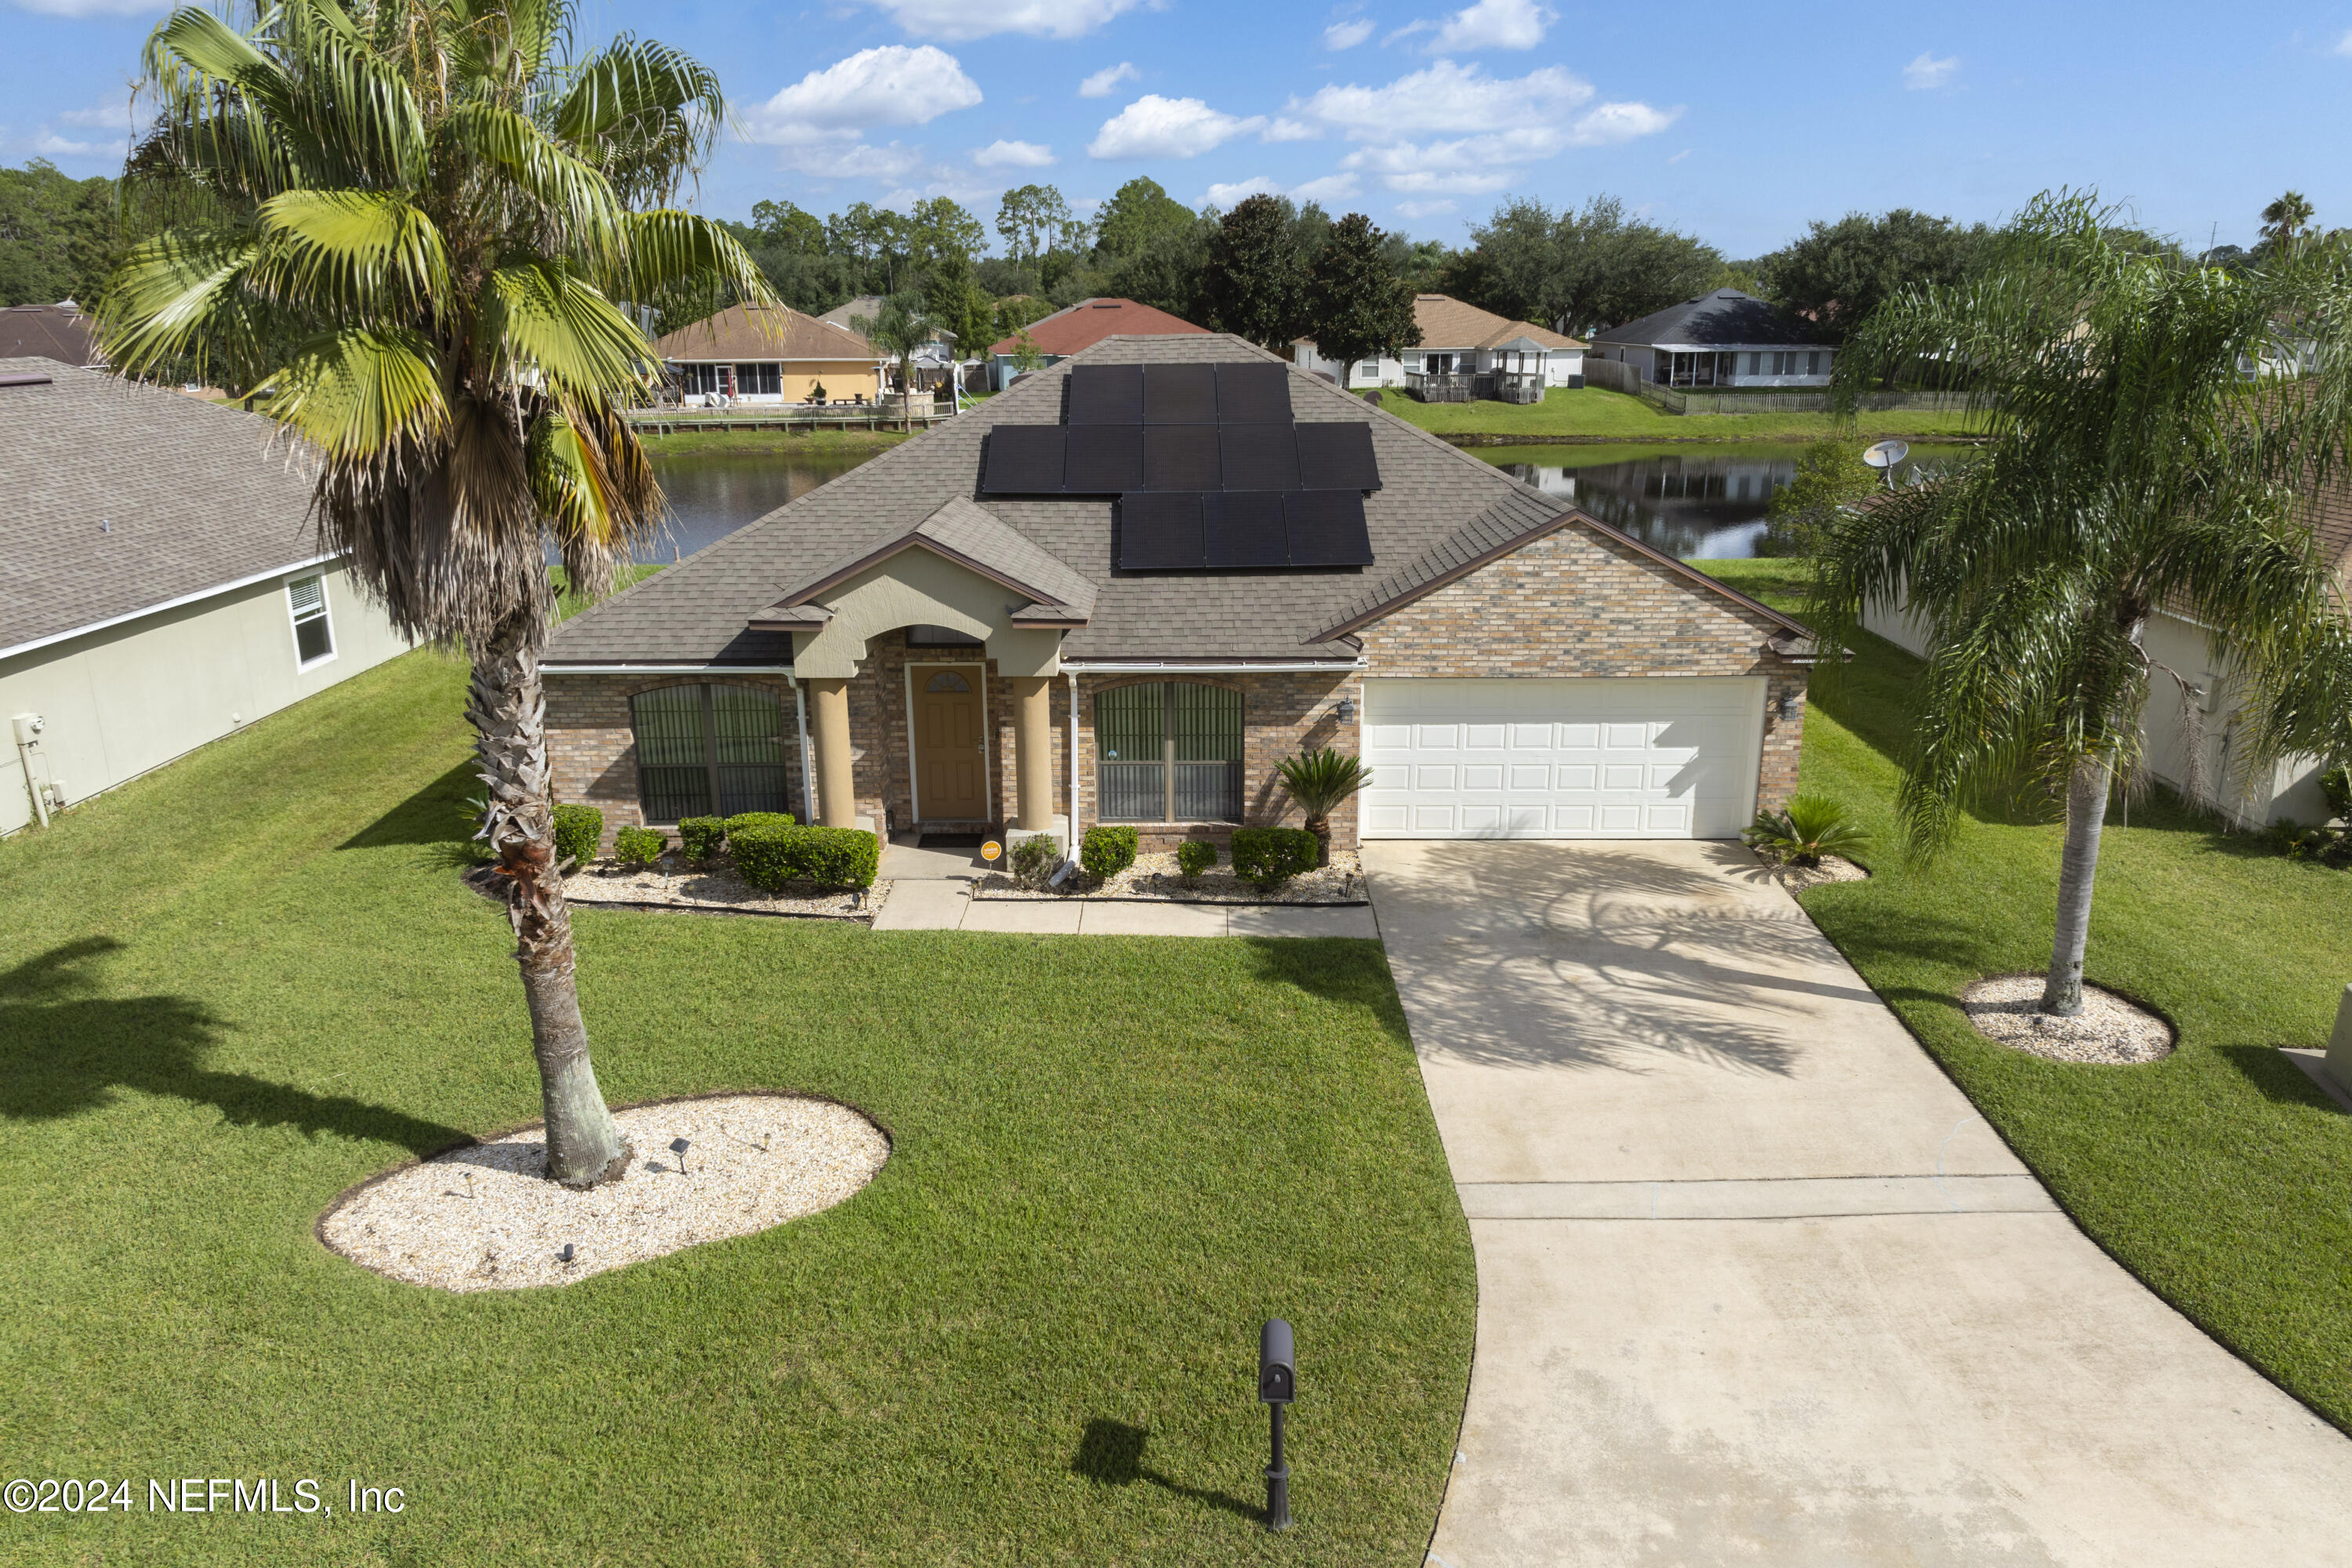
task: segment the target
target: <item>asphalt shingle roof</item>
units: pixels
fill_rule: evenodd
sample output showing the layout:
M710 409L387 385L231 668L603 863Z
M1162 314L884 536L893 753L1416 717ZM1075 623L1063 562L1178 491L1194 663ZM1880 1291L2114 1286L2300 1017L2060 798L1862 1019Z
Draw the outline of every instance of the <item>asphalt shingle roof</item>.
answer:
M1764 301L1735 289L1725 288L1592 335L1594 343L1709 347L1797 345L1818 346L1829 340L1817 329Z
M90 318L83 312L60 306L25 305L0 310L0 358L39 357L74 366L88 366L100 363Z
M1114 336L1168 335L1208 335L1205 329L1150 306L1124 299L1104 297L1086 300L1032 323L1026 329L1029 339L1042 353L1057 356L1072 356ZM993 343L988 351L992 355L1011 355L1017 351L1019 332Z
M814 318L784 306L764 307L736 305L700 321L663 335L651 345L656 356L666 361L694 362L820 361L872 362L878 356L867 340L845 325Z
M270 422L238 410L41 358L0 358L0 377L47 375L47 384L0 385L0 652L314 559L322 552L309 519L312 473Z

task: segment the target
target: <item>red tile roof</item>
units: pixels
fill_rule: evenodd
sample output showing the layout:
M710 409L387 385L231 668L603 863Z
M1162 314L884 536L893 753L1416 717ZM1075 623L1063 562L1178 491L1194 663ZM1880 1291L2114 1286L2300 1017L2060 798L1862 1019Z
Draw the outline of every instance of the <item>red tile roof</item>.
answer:
M1159 336L1204 333L1207 330L1151 307L1126 299L1100 298L1085 300L1031 324L1027 330L1030 340L1044 354L1059 357L1073 355L1113 334ZM1008 337L991 346L990 354L1010 355L1016 352L1016 337Z

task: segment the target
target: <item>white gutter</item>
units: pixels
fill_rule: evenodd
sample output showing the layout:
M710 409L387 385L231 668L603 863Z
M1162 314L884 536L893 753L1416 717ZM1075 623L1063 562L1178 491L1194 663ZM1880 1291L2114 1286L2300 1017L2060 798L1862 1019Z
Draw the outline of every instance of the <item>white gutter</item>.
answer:
M332 552L313 556L182 595L136 610L1 648L0 658L11 657L246 588L288 574L342 560L341 554Z
M1233 662L1180 662L1160 661L1119 662L1062 662L1063 670L1074 673L1201 673L1222 674L1307 672L1341 672L1369 668L1369 659L1360 656L1352 660Z
M583 664L542 662L541 668L543 674L635 674L646 673L750 674L793 675L793 667L700 664Z

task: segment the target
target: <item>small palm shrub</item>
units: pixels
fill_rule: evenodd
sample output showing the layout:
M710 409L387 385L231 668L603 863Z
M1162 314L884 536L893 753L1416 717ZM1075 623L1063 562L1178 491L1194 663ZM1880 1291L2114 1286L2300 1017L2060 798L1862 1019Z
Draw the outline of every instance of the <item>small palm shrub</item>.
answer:
M1796 796L1780 811L1761 810L1741 837L1759 853L1781 863L1809 868L1818 867L1825 856L1833 854L1849 859L1869 852L1874 842L1869 831L1854 821L1842 804L1819 796Z
M1098 824L1087 831L1082 839L1080 857L1081 865L1089 877L1098 881L1106 880L1132 866L1138 854L1139 837L1137 827L1129 825Z
M629 826L619 829L614 837L614 857L625 865L640 868L651 865L657 860L667 846L667 836L656 830L639 826Z
M559 861L569 860L584 865L594 858L602 837L604 817L599 808L581 804L566 804L555 805L552 815L552 828Z
M1215 866L1220 858L1217 847L1213 843L1202 840L1188 840L1179 844L1175 853L1180 874L1186 886L1192 885L1202 874Z
M2340 868L2352 868L2352 832L2323 825L2308 826L2283 817L2269 829L2270 835L2293 859L2315 861L2326 866Z
M1360 758L1343 754L1328 747L1284 759L1277 766L1277 777L1304 816L1306 830L1317 839L1318 867L1328 862L1330 833L1328 817L1335 808L1370 784L1370 774Z
M1012 872L1016 880L1024 886L1036 887L1044 885L1062 862L1059 840L1048 835L1036 835L1016 843L1010 852L1009 860Z
M1262 890L1271 890L1294 877L1318 867L1323 847L1312 834L1303 829L1282 827L1245 827L1234 829L1232 839L1232 862L1235 877L1256 885Z
M679 824L681 846L689 860L698 864L707 863L720 854L728 826L724 820L714 816L698 816L682 819Z

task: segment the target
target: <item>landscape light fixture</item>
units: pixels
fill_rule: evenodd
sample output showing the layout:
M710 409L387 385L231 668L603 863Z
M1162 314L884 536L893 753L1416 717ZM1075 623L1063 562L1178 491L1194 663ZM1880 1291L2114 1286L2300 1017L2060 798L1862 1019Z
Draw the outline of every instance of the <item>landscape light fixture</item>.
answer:
M567 1266L574 1260L574 1247L572 1244L566 1242L558 1256L558 1260Z
M1271 1418L1271 1462L1265 1471L1267 1491L1266 1529L1278 1532L1291 1527L1288 1495L1289 1469L1284 1458L1284 1413L1296 1393L1294 1339L1291 1324L1277 1318L1265 1322L1262 1329L1258 1385L1258 1400L1269 1406Z
M672 1142L668 1147L678 1158L678 1171L681 1175L688 1173L684 1162L684 1156L690 1146L688 1141L682 1136Z

